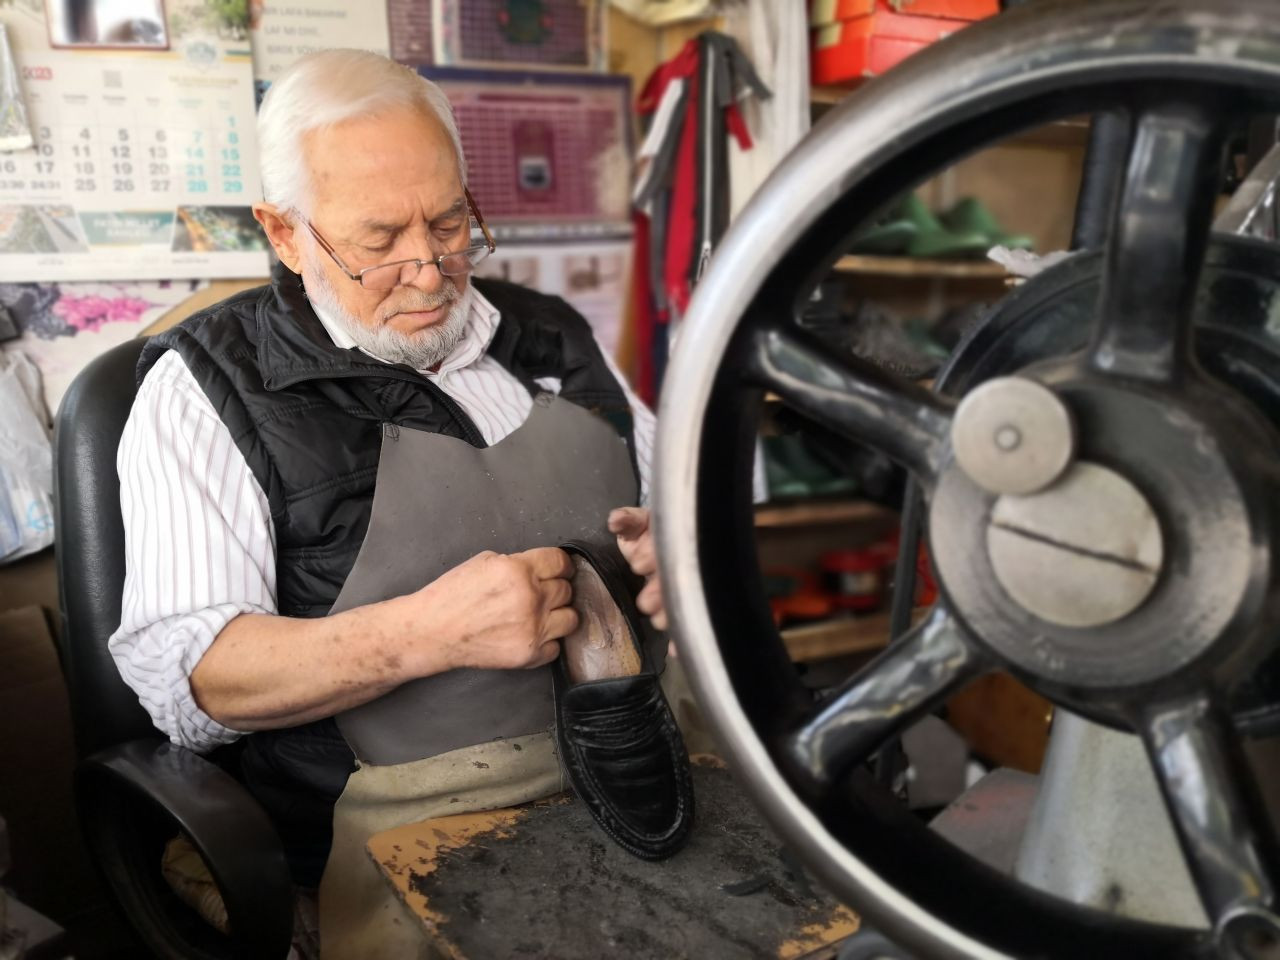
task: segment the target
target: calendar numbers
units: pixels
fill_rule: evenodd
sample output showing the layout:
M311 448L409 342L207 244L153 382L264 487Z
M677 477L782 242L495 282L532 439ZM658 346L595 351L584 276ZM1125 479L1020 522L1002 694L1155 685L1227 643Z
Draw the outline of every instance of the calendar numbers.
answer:
M0 189L32 192L38 194L60 192L63 185L57 177L61 171L55 148L55 133L52 127L37 116L32 117L32 129L35 142L33 151L13 155L0 164L0 173L17 176L7 176L0 183Z
M252 150L246 151L243 126L253 118L236 115L241 106L218 97L205 101L183 97L171 102L157 95L138 100L108 90L100 99L80 94L52 100L35 98L31 117L34 148L21 154L0 155L0 191L36 196L42 202L59 197L85 211L172 210L184 204L245 204L248 191L256 188Z
M27 182L23 175L27 172L25 167L16 159L0 155L0 189L13 190L26 190Z

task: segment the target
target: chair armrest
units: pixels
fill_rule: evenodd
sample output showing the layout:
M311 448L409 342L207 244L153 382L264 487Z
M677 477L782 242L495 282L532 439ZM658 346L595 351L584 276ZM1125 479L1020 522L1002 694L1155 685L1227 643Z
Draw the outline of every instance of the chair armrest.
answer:
M294 889L281 842L265 812L243 786L222 769L192 751L160 740L133 740L100 750L80 761L76 775L77 807L88 839L126 913L144 937L172 945L189 938L190 933L165 915L160 862L154 843L146 840L171 827L156 823L155 808L161 808L188 837L204 859L224 901L236 956L280 959L288 954L292 937Z

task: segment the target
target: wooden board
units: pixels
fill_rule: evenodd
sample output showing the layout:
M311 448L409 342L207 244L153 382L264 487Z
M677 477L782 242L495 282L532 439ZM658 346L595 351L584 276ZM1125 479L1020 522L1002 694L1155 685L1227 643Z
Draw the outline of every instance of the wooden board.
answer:
M979 678L949 700L946 715L948 722L963 735L977 754L989 762L1032 773L1039 772L1047 744L1052 704L1007 674L999 673Z
M782 527L870 521L888 521L897 517L895 512L881 505L864 501L844 500L805 500L794 503L766 504L755 511L755 527Z
M782 629L781 635L791 659L796 662L811 662L881 650L887 646L890 638L890 613L886 610L852 617L839 618ZM927 607L919 607L912 612L912 625L918 624L928 611Z
M249 279L212 281L207 287L199 291L176 306L145 330L141 335L150 336L167 330L188 317L201 310L244 290L263 285L269 281L266 277Z
M516 808L429 820L376 834L366 847L396 895L422 923L423 935L436 955L454 960L549 957L564 960L625 956L629 960L664 960L681 957L727 960L835 958L834 945L857 930L859 919L778 854L780 846L722 763L700 757L693 767L697 820L689 846L665 862L645 862L629 855L600 832L579 801L564 796Z
M837 273L883 276L960 279L999 281L1005 279L1010 275L1001 264L984 260L948 260L902 257L847 255L837 261L834 268Z
M879 650L887 646L889 635L889 614L884 611L856 617L831 620L783 629L781 635L790 657L794 662L811 662Z

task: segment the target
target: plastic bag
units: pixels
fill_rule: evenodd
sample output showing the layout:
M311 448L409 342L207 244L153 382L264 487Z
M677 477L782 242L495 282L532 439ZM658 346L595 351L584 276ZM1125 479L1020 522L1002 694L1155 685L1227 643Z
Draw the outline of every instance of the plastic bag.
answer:
M17 352L0 352L0 563L6 563L44 548L53 542L52 451L47 418L41 397L39 372L29 359Z
M1280 197L1277 192L1280 185L1280 144L1276 144L1264 155L1237 189L1231 200L1216 218L1213 227L1215 232L1236 234L1274 242L1280 239Z
M31 148L34 142L25 104L22 98L18 80L18 71L13 57L5 24L0 23L0 151L15 151Z

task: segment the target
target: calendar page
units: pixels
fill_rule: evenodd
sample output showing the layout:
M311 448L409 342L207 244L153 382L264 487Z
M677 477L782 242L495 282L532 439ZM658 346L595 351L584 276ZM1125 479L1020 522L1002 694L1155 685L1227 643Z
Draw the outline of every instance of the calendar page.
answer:
M12 41L35 140L33 149L0 154L0 279L11 281L127 280L261 276L269 271L265 238L253 218L249 205L261 197L254 126L253 72L245 4L214 0L12 0L0 10Z

